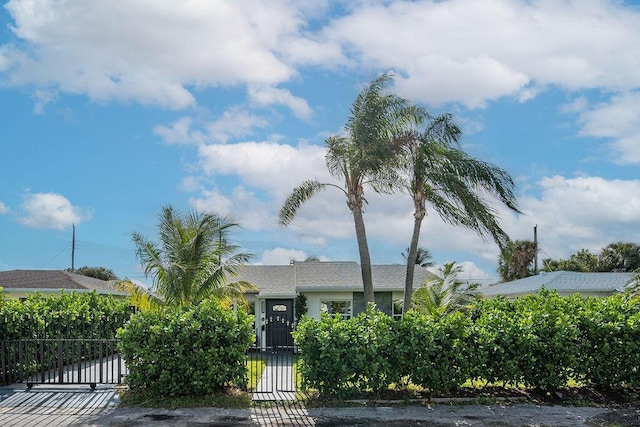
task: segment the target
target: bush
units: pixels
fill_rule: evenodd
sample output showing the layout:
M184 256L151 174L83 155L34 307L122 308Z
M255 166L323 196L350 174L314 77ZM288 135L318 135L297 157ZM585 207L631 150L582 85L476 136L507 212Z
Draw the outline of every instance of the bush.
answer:
M398 371L396 375L408 376L409 382L435 393L447 392L458 387L470 378L474 355L470 351L471 347L468 342L471 323L470 319L461 313L456 313L440 318L428 316L409 311L402 319L396 323L397 339L391 348L398 360L396 367Z
M609 386L625 386L640 387L640 298L624 294L620 294L605 298L591 298L584 301L583 305L576 309L577 322L580 332L578 359L576 366L576 374L579 379L587 384L604 387Z
M159 312L135 314L124 328L118 331L122 356L129 369L126 381L132 389L145 388L147 392L161 396L198 395L220 391L223 387L232 385L243 386L246 380L247 370L245 360L245 352L254 340L251 317L241 310L236 313L214 301L205 301L192 308L167 308Z

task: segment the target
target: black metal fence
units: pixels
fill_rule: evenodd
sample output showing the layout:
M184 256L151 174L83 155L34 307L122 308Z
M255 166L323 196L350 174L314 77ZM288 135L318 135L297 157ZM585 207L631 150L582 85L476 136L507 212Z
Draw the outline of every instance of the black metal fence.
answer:
M296 393L300 382L298 366L299 354L291 335L295 327L294 323L278 317L266 319L262 336L258 337L259 343L247 352L247 357L248 374L246 390L255 394L262 394L265 399L272 399L274 395L285 393ZM266 345L260 345L261 341Z
M26 383L28 387L38 384L86 384L94 387L98 384L119 384L128 371L118 351L116 339L21 339L1 341L0 362L3 384Z

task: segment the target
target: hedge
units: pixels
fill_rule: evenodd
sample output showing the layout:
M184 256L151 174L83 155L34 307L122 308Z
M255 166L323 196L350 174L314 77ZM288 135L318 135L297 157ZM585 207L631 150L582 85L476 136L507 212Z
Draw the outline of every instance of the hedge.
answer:
M254 340L252 317L240 310L236 313L214 301L206 301L190 308L166 308L158 312L137 312L125 327L118 331L121 353L130 372L125 381L131 389L143 389L152 394L162 396L197 395L216 392L229 385L244 386L247 372L245 360L245 352Z
M603 298L561 297L555 292L543 291L539 294L509 300L501 298L480 301L468 315L459 312L440 318L424 316L410 311L398 322L372 308L349 321L324 315L320 320L304 317L293 336L302 355L303 386L316 389L322 393L343 396L364 391L380 392L393 386L410 382L432 392L440 393L452 390L471 380L534 388L550 391L566 386L570 379L589 385L615 387L625 386L640 387L640 299L624 294Z

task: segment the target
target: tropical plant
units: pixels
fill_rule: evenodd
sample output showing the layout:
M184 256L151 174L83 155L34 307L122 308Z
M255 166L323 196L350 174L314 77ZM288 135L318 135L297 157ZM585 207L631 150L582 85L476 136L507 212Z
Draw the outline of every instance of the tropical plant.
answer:
M439 268L435 279L429 281L415 291L413 295L413 300L412 309L422 313L438 317L444 316L452 312L466 308L477 297L474 293L479 284L469 284L458 279L458 275L463 272L463 267L454 262L450 262Z
M462 226L477 232L481 237L490 236L501 248L510 240L498 223L495 210L491 205L487 196L501 202L509 209L518 212L514 191L514 183L508 172L492 164L473 158L459 148L461 130L454 122L450 114L443 114L434 118L424 112L425 129L417 134L405 145L398 177L406 177L391 185L398 186L412 196L414 207L414 226L408 256L404 295L404 307L409 306L413 289L413 275L416 263L420 232L422 223L427 214L427 202L445 222L455 226Z
M340 189L346 198L347 205L353 217L359 252L365 303L374 302L370 257L363 214L364 190L365 185L378 186L378 191L384 191L383 184L391 180L389 176L394 171L387 166L407 140L406 130L408 123L418 120L420 113L419 109L396 95L383 93L393 78L389 73L380 76L368 84L358 95L351 108L351 114L345 126L346 135L332 136L325 141L327 148L325 159L328 170L333 177L343 181L343 186L330 183L324 183L314 179L305 181L293 190L286 199L279 213L279 223L285 227L292 222L302 204L318 193L330 187Z
M502 280L506 282L527 277L534 275L534 261L537 249L535 242L530 240L517 240L510 242L501 248L501 250L498 261L498 272Z
M185 216L170 206L164 206L160 212L158 226L159 243L148 240L139 233L133 233L133 241L136 246L136 254L144 269L145 275L151 275L153 279L152 291L156 291L167 305L183 306L197 304L206 299L213 298L227 302L244 300L243 292L255 288L247 282L239 281L230 282L228 278L236 275L239 267L247 263L251 255L244 252L237 252L240 247L228 243L228 233L239 225L226 217L221 217L215 214L193 212Z
M432 255L428 249L419 246L416 250L415 265L419 265L423 267L430 267L435 264L431 261ZM406 262L409 256L410 248L408 247L402 255Z
M67 269L64 270L73 273L106 281L117 280L119 279L112 270L104 267L91 267L85 266L78 269Z
M634 271L640 267L640 246L634 243L626 242L614 242L616 243L611 243L603 248L598 257L599 262L601 266L601 271L626 272L630 272Z

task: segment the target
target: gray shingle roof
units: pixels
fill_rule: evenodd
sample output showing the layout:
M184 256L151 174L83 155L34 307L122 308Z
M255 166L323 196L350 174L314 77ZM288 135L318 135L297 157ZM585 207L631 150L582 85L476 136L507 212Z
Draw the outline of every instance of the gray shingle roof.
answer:
M96 291L100 293L119 295L125 294L115 290L115 281L106 281L60 270L10 270L10 271L0 271L0 287L6 290L56 290L63 289L73 291Z
M279 265L273 266L251 265L243 266L239 271L239 278L255 285L260 289L259 295L277 294L282 295L295 295L297 291L351 291L362 291L362 279L360 266L354 262L331 262L309 261L307 262L297 262L290 265ZM372 265L372 274L374 290L379 291L400 291L404 289L406 266L402 265ZM416 266L414 277L414 289L425 281L435 276L422 267Z
M537 275L512 281L489 286L480 290L483 294L488 296L505 295L520 295L537 293L543 287L550 290L556 290L560 292L570 293L589 292L602 292L607 293L622 292L636 274L632 273L617 273L609 272L593 273L562 271L555 271L553 272L543 272Z

